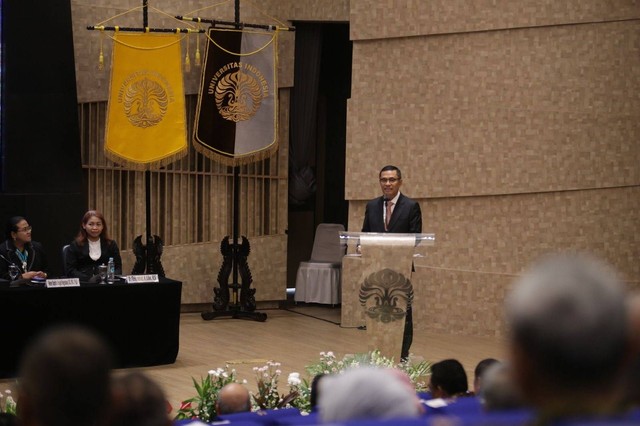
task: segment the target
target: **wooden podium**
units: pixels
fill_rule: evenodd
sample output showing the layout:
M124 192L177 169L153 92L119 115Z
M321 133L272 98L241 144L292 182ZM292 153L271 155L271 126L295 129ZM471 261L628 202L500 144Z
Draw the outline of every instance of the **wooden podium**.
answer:
M435 244L434 234L409 234L341 232L340 237L343 244L347 245L347 254L343 260L341 325L345 327L354 327L367 326L368 350L377 349L385 356L399 361L401 352L407 306L413 301L413 288L411 282L412 267L414 256L421 256L416 248Z

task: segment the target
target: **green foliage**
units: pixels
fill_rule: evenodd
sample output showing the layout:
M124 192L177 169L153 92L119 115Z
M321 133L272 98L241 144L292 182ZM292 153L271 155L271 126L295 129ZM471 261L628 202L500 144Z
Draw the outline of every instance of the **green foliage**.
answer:
M216 404L218 392L224 386L229 383L237 382L235 369L230 370L228 364L224 369L210 370L208 375L200 380L199 382L192 378L197 395L182 402L175 419L199 419L205 422L211 422L217 417Z
M312 410L310 403L311 389L310 382L317 374L339 374L347 369L365 366L372 366L380 368L395 368L405 372L418 391L426 390L425 378L430 372L430 363L423 361L415 363L410 360L398 363L391 358L387 358L381 355L379 351L373 351L368 353L348 355L339 360L333 352L320 352L320 357L318 361L309 365L305 369L310 379L301 379L299 373L295 372L289 374L287 382L289 392L281 394L278 389L281 372L280 363L269 361L265 366L253 368L257 385L257 393L252 394L253 410L279 409L289 407L295 407L305 414ZM226 383L237 382L235 370L229 370L227 365L225 369L211 370L208 375L199 382L193 380L197 395L184 401L181 406L175 419L193 419L197 418L205 422L213 422L216 418L216 403L218 392Z
M269 361L264 367L254 367L253 371L256 373L256 378L258 390L257 394L252 395L255 406L260 409L280 409L291 405L291 402L295 400L299 395L298 391L292 388L288 394L280 395L278 391L278 383L281 372L279 368L281 364L276 362Z
M17 407L17 402L13 399L11 390L6 389L3 395L0 391L0 413L6 413L16 415Z

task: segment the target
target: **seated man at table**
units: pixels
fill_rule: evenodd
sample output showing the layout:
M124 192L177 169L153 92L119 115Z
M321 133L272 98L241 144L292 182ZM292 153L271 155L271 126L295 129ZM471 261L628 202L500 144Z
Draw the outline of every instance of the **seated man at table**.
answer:
M110 399L109 381L112 362L110 351L106 344L96 336L84 329L70 326L51 330L39 337L26 351L20 368L20 382L18 398L18 417L22 426L81 426L105 424L108 414Z

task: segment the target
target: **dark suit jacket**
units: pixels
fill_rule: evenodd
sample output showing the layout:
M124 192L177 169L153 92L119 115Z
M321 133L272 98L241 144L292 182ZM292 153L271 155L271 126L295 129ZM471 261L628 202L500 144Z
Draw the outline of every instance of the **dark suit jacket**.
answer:
M16 248L11 240L7 240L0 245L0 255L4 258L0 258L0 278L8 280L10 279L8 271L10 262L17 265L22 273L29 271L40 271L47 272L47 262L43 247L39 242L33 241L25 246L28 255L27 262L27 270L24 270L21 260L15 252Z
M385 232L383 217L383 196L379 197L368 202L366 208L364 220L362 228L362 232L370 232L411 233L422 233L422 222L421 211L419 203L405 196L401 193L395 206L390 220L388 230Z
M116 275L122 274L122 263L119 249L114 239L108 242L101 238L100 240L101 250L101 257L94 261L89 254L89 243L87 242L80 247L75 240L71 243L68 249L65 260L66 264L64 269L69 277L79 278L82 281L89 281L94 275L98 273L98 266L103 264L107 265L109 257L113 257L114 261Z

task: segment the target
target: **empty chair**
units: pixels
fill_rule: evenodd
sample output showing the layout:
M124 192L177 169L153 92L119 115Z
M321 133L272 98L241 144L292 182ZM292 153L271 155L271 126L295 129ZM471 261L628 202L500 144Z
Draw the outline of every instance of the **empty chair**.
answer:
M301 262L297 272L295 298L296 302L318 303L325 304L338 304L341 300L341 276L342 258L344 254L344 250L340 243L339 232L344 231L344 226L340 224L319 224L316 230L311 258L308 262Z

